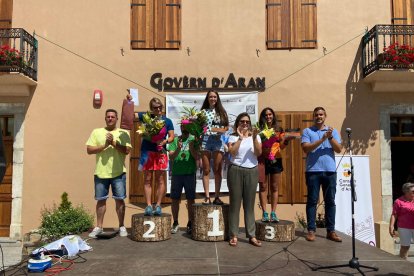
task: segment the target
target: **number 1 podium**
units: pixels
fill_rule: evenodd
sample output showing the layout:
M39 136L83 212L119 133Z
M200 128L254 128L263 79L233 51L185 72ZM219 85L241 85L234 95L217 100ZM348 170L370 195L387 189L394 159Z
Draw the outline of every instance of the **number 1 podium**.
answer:
M192 239L199 241L221 241L225 240L228 236L228 218L229 206L228 204L220 205L205 205L197 203L193 205L194 217L192 229Z

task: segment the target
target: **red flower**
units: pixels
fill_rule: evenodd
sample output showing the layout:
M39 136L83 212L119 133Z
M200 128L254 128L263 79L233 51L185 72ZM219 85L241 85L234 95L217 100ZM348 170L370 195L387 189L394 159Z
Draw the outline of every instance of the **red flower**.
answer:
M385 62L393 66L402 65L405 67L413 66L414 64L414 48L409 45L404 45L406 44L401 45L400 46L398 42L396 42L386 47L384 47L384 58Z

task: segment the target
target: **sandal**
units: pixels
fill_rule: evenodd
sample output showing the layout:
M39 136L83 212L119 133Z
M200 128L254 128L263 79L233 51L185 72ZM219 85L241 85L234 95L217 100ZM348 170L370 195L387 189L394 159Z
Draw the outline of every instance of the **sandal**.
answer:
M262 243L258 240L255 238L250 238L249 241L249 243L253 245L253 246L260 247L262 246Z
M213 202L213 204L218 205L223 205L224 204L222 200L218 197L216 197Z
M236 237L234 237L229 240L229 245L234 247L237 246L237 241L238 241Z
M201 203L204 205L211 205L211 202L210 197L205 197L203 202Z

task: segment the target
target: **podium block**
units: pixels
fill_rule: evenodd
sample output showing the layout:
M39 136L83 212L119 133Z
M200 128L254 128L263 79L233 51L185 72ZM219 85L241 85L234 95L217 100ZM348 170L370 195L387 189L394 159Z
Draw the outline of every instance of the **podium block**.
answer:
M228 218L229 206L228 204L220 205L213 205L193 204L192 208L194 209L194 219L192 233L192 239L200 241L222 241L226 239L228 235Z
M295 237L295 225L293 221L282 220L278 223L263 222L260 220L255 221L256 229L256 238L263 241L276 242L285 242L292 241Z
M164 214L164 213L160 216L144 216L144 214L135 214L132 216L131 231L131 239L135 241L151 242L156 241L162 241L167 240L171 238L171 224L172 218L171 214Z

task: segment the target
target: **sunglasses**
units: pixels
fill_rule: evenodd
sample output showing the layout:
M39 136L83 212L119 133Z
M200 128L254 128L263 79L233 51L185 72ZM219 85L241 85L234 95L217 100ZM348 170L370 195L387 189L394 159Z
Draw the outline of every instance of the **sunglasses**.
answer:
M239 123L242 124L250 124L250 121L248 120L240 120Z
M152 106L152 109L155 109L153 110L157 109L162 110L163 106L161 105L157 106Z

